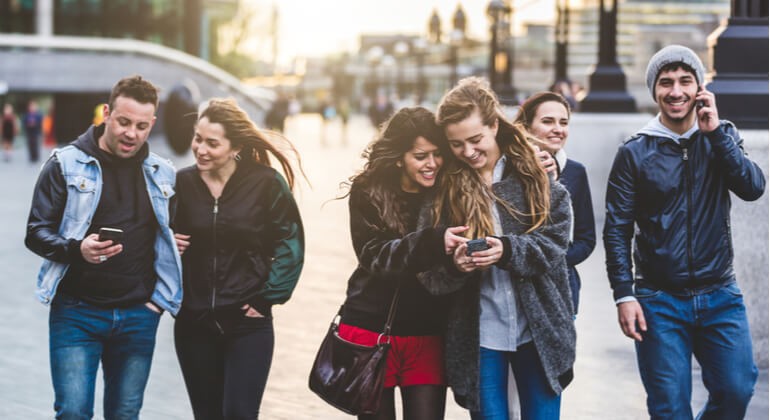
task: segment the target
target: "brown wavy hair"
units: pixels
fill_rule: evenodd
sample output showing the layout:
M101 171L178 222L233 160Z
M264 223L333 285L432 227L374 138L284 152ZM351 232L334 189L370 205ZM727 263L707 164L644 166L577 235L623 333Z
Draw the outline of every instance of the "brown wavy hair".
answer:
M403 169L397 165L412 148L415 140L421 136L438 147L440 152L446 158L449 153L443 130L435 123L435 115L424 107L407 107L399 110L384 123L376 138L369 144L362 154L366 161L362 170L348 179L347 185L351 189L361 189L377 209L386 226L373 226L372 228L397 232L401 235L408 233L403 209L398 196L401 189L400 179ZM347 197L348 193L339 198Z
M296 160L297 169L304 175L301 164L299 153L291 142L280 134L271 131L259 129L244 110L238 106L234 99L212 98L204 106L198 116L198 120L206 117L212 123L217 123L222 125L225 131L225 137L231 141L233 148L242 147L240 153L242 160L237 163L248 162L255 162L267 166L271 166L271 155L279 161L289 187L293 190L296 178L295 170L287 154L283 152L281 148L288 149L293 155Z
M529 225L527 233L546 223L550 208L550 181L541 166L533 148L529 143L530 134L506 120L498 99L485 80L477 77L464 78L440 100L437 113L437 124L443 128L462 121L478 111L484 125L491 127L497 123L498 131L495 139L501 151L507 158L507 164L522 184L528 208L519 210L495 195L490 186L486 185L479 172L457 158L445 159L445 170L433 208L435 224L439 224L441 214L451 226L466 225L470 228L465 235L472 237L482 237L495 234L491 204L497 202L516 219Z

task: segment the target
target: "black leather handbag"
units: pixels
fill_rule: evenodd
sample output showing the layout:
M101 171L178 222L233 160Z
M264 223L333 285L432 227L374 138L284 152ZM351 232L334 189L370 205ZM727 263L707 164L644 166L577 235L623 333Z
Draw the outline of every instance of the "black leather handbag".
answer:
M340 337L338 333L339 321L342 307L335 317L319 348L309 376L309 386L311 390L332 406L346 413L354 415L365 414L375 414L378 410L383 389L387 356L390 348L390 332L399 293L400 286L394 294L386 323L374 346L362 345L350 342Z

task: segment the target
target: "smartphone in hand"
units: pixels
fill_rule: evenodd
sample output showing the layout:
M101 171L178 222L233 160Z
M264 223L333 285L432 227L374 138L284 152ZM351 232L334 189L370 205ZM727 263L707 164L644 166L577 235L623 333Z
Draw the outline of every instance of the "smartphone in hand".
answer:
M696 109L700 109L704 107L705 105L704 101L702 100L696 100L695 104L696 108ZM700 93L703 89L703 88L700 84L698 87L698 91L696 92Z
M123 231L121 229L115 228L102 227L99 231L99 241L113 240L113 245L120 244L122 240L123 235Z
M466 255L469 256L474 252L478 251L482 251L490 248L490 247L485 238L477 238L466 242L467 249L466 250Z

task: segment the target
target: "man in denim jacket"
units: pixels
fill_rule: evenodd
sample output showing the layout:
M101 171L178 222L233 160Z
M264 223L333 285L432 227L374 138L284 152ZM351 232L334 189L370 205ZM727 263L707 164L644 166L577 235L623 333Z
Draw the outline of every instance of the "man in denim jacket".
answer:
M746 156L739 133L730 121L719 121L715 96L703 88L704 68L696 54L685 46L671 45L652 56L647 69L647 84L661 112L618 150L608 181L604 234L608 275L614 291L620 325L624 334L635 340L640 374L647 393L648 412L653 419L692 419L690 402L692 383L691 360L693 355L701 366L704 385L709 391L708 402L697 417L704 419L742 419L752 394L758 373L752 358L752 346L745 308L733 268L733 254L730 227L730 192L747 201L757 200L765 190L765 178L758 165Z
M104 106L104 124L90 128L71 144L54 152L41 171L34 192L25 241L28 248L45 259L38 277L37 297L45 304L50 304L49 331L51 371L54 388L56 418L92 418L95 381L100 360L104 374L104 418L138 419L149 374L158 323L163 309L176 315L181 301L181 263L169 224L169 200L174 193L175 171L171 163L151 153L146 142L154 122L158 101L157 88L139 76L121 79L113 88L108 104ZM99 228L121 229L124 235L118 240L100 240Z

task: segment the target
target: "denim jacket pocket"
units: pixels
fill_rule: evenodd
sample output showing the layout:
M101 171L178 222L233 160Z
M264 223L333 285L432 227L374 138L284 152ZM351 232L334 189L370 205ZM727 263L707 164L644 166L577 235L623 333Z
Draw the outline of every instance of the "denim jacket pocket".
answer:
M67 191L69 195L63 217L75 220L86 219L91 215L94 202L96 198L96 191L97 185L96 180L82 175L74 175L70 176L66 176Z

